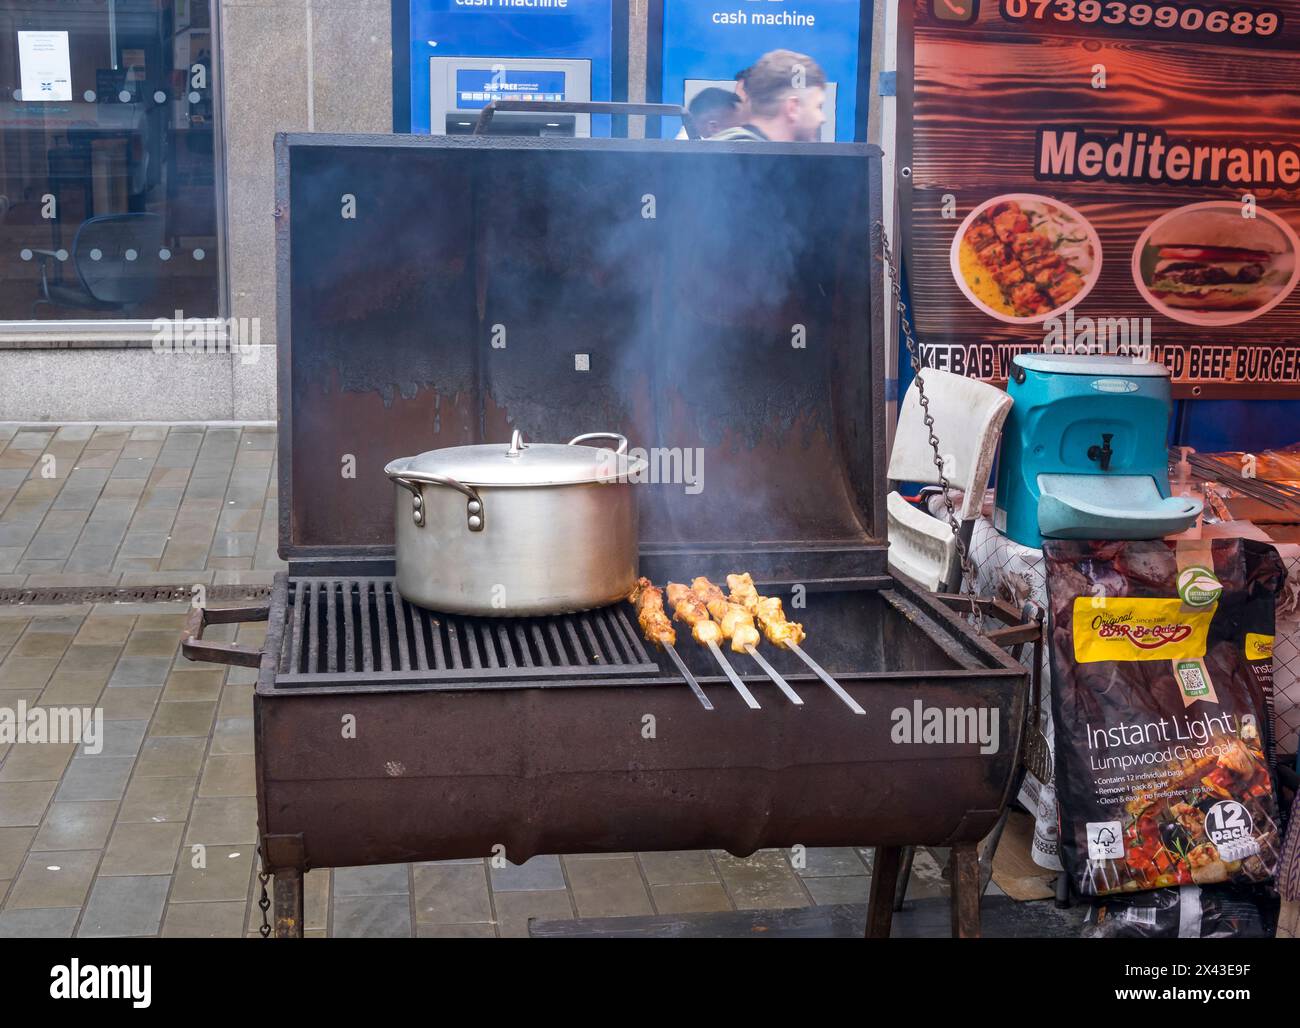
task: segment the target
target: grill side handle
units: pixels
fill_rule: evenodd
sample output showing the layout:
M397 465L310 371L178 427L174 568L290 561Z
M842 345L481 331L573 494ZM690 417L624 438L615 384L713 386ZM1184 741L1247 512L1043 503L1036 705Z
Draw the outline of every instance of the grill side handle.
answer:
M269 620L269 606L208 609L202 606L194 607L187 617L181 638L181 652L189 661L204 661L234 666L260 668L262 654L260 650L231 643L204 641L202 637L206 627L211 624L225 624L264 621Z

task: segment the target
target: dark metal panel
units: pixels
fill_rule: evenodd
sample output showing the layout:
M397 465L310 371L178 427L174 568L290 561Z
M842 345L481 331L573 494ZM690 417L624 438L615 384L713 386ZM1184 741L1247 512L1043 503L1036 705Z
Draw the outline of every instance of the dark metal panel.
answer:
M722 539L739 523L761 526L770 551L803 575L801 544L811 540L871 551L872 571L883 571L883 367L880 347L881 275L869 228L879 208L879 150L862 146L691 144L657 141L295 136L280 137L279 194L283 545L292 560L391 553L392 490L380 472L387 459L433 447L503 437L512 422L546 439L594 426L623 428L638 444L705 452L709 486L700 496L657 485L642 490L643 536L649 546ZM497 322L515 332L503 354L487 342ZM358 479L342 481L336 471L345 452L358 457ZM359 217L342 219L338 201L345 192L357 196ZM573 353L591 354L590 371L575 375ZM659 200L655 219L640 217L644 195ZM797 323L809 333L805 348L790 346ZM741 553L754 544L752 527L731 548ZM288 217L297 246L290 267Z
M828 690L802 689L804 708L782 704L774 686L755 686L764 708L760 715L733 701L705 714L687 689L637 688L263 697L264 738L271 761L259 786L269 796L270 832L302 833L310 866L334 866L487 855L499 843L516 863L538 853L717 847L743 856L766 846L933 844L979 840L991 827L1014 773L1024 712L1023 678L994 675L845 684L868 714L854 718ZM997 753L981 755L976 744L902 746L891 741L891 711L919 699L936 706L986 706L997 710L1001 729ZM353 712L368 728L357 740L339 741L337 727L342 712ZM640 734L646 712L657 718L658 737L650 744ZM709 690L720 702L728 686L722 682Z
M768 545L751 543L743 546L641 544L640 551L640 572L656 581L664 580L683 567L715 579L742 568L750 571L757 580L780 585L802 583L822 589L837 588L888 587L887 544L841 545L830 543ZM294 577L391 577L396 573L392 545L348 548L304 547L289 561Z
M290 166L289 137L279 132L274 136L274 152L276 187L276 204L273 212L275 224L275 240L277 398L278 555L286 561L295 542L292 533L293 494L291 469L293 465L292 346L287 344L292 337L291 305L288 301L291 291L292 237L290 227L289 194Z

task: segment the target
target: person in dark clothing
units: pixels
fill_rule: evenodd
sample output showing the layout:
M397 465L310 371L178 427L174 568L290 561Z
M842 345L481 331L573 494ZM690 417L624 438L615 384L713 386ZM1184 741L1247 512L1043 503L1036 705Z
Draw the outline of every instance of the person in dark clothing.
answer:
M743 122L743 105L740 97L729 90L716 87L702 89L691 101L688 108L702 137L707 138Z

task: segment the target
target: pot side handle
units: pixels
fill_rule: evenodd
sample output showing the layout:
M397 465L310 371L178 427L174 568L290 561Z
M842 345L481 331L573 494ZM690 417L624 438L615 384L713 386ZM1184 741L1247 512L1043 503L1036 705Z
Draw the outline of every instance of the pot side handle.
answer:
M579 435L570 440L568 445L573 445L594 439L611 439L619 442L615 452L620 455L626 454L628 447L628 441L626 437L616 432L593 432Z
M419 528L424 524L424 506L421 485L435 485L453 488L467 497L466 512L468 530L476 532L482 531L485 523L485 513L483 501L479 493L471 486L466 485L453 478L426 472L409 470L409 459L404 458L389 463L384 470L388 477L412 494L412 519Z

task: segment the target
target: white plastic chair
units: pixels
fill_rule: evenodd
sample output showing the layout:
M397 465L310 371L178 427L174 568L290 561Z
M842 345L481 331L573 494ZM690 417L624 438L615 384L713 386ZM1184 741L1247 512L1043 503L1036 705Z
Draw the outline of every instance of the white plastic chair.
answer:
M979 515L1004 422L1012 405L1012 398L999 388L966 377L927 368L921 372L949 485L963 494L956 510L961 525L963 541L969 543L974 521ZM960 565L953 533L945 518L934 517L910 504L894 489L887 496L889 563L891 570L931 591L954 591L960 588ZM938 485L938 472L914 381L902 405L887 473L890 484L903 481Z

